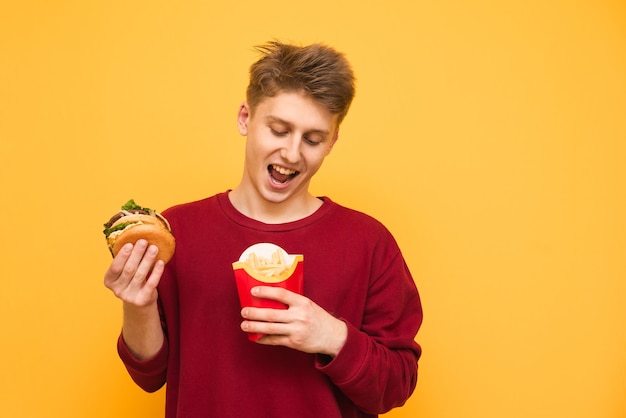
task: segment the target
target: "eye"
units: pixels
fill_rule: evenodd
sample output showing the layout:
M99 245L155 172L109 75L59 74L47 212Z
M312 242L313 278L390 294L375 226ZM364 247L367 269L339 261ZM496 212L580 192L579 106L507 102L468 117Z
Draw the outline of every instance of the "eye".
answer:
M279 123L270 123L267 125L272 135L279 137L281 137L285 136L289 134L289 128L283 124Z
M323 142L322 140L306 137L304 137L303 140L306 144L313 146L315 146L319 145Z
M276 136L284 136L288 134L288 131L274 128L270 128L271 133Z

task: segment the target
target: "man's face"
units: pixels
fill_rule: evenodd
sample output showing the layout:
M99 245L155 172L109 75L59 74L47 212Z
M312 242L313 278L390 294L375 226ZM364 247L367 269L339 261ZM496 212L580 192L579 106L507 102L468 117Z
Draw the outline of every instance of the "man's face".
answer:
M258 197L273 203L289 202L308 197L308 189L312 176L318 171L324 159L331 151L338 135L337 116L332 114L325 108L304 94L297 92L282 92L275 96L266 98L257 105L252 114L246 102L240 108L238 118L239 133L247 137L243 184L252 187Z

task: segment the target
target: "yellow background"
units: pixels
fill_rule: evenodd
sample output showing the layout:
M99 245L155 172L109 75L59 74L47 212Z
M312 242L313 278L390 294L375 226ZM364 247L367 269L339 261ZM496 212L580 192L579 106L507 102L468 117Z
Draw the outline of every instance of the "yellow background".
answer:
M539 1L361 1L323 0L298 4L291 1L3 1L0 6L0 281L0 416L9 417L157 417L163 412L163 393L143 394L128 378L114 350L121 320L120 303L102 285L103 272L110 261L101 232L103 222L128 198L159 209L235 187L240 175L244 140L236 132L236 112L246 87L248 65L256 58L252 46L274 38L301 43L324 41L347 53L358 75L358 93L335 149L314 183L313 191L376 216L395 234L411 267L423 298L425 321L418 339L424 348L418 388L406 406L387 415L393 417L466 418L626 418L626 6L623 0Z

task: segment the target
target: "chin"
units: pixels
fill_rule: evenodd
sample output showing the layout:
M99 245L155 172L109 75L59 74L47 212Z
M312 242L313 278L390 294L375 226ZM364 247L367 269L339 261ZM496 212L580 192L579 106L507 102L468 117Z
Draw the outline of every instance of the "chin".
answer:
M261 195L262 198L266 201L270 203L277 204L283 203L287 201L292 197L291 193L278 192L274 191L264 191Z
M289 184L289 186L282 189L274 187L270 187L263 189L261 194L264 199L270 203L279 204L294 200L306 193L306 190L302 191L304 190L298 185L294 184Z

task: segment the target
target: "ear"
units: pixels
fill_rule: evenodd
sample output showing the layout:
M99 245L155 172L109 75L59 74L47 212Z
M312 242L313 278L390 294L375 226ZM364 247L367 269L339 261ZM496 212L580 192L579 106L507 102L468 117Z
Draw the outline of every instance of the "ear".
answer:
M337 128L330 142L330 144L326 151L326 156L329 155L333 148L335 144L338 139L339 133L339 129Z
M246 136L248 133L248 122L250 118L250 112L248 104L244 101L240 106L238 112L237 123L239 132L242 136Z

